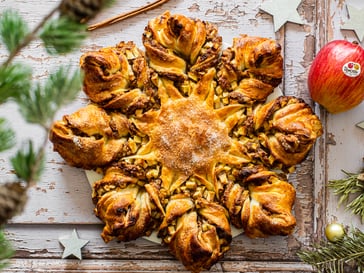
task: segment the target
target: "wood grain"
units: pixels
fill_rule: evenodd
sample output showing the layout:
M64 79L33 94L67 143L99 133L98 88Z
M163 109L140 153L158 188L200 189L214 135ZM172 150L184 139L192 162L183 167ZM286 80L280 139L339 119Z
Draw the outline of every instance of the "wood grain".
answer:
M162 6L112 26L90 32L88 38L80 50L65 56L50 56L45 53L40 41L35 41L17 56L17 61L25 62L34 68L34 79L43 81L57 65L68 63L76 68L80 56L83 52L117 44L121 40L132 40L141 47L141 36L148 21L166 10L209 21L217 25L225 43L230 44L233 37L244 34L275 38L282 44L284 59L284 78L281 88L284 94L299 96L312 105L325 125L325 133L319 140L315 148L290 178L297 191L297 199L294 210L297 218L296 232L290 237L274 237L253 240L241 235L234 239L230 250L221 261L212 268L210 272L283 272L287 273L312 272L312 267L301 263L296 255L297 250L310 245L312 238L321 239L323 228L327 222L335 219L361 226L358 219L350 217L342 208L337 209L337 201L325 186L328 179L340 177L340 169L355 171L361 167L364 153L364 133L353 125L363 119L364 104L349 112L332 116L311 101L307 87L307 75L310 64L318 49L330 40L340 38L355 39L353 32L340 30L340 24L348 17L344 1L328 0L303 0L298 11L304 19L305 25L288 23L278 32L274 34L272 16L261 11L259 7L263 0L246 1L202 0L172 0ZM5 272L162 272L172 271L185 272L184 267L170 255L166 248L142 238L132 242L105 244L100 237L102 226L93 213L90 188L83 170L67 166L50 144L47 148L47 165L41 180L29 193L29 201L24 213L14 218L5 230L17 253ZM32 28L58 1L1 0L0 13L7 8L18 9ZM0 116L8 119L16 132L18 146L29 137L40 142L43 137L41 129L23 122L14 103L1 104ZM82 250L84 260L61 259L63 249L57 240L60 236L70 234L73 228L77 229L80 237L91 241ZM115 5L94 18L91 24L147 4L141 0L128 1L116 1ZM0 155L0 181L7 181L13 177L8 159L14 153L14 149ZM57 119L76 110L87 103L87 99L81 91L76 100L62 109L57 115ZM4 60L8 53L0 43L0 61Z

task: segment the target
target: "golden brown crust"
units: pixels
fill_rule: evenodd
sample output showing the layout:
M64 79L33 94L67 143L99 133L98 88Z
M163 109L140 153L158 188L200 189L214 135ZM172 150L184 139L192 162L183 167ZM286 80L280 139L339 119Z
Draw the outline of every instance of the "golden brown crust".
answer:
M166 217L160 227L160 233L164 238L166 235L162 233L167 231L168 244L174 256L181 260L188 270L192 272L199 272L202 270L207 270L221 258L228 249L232 238L231 231L226 210L221 206L215 202L210 202L202 198L195 201L186 196L179 196L168 203L166 211Z
M280 83L283 75L283 59L281 55L281 46L275 41L271 39L260 37L255 37L244 35L239 36L241 37L234 38L232 46L223 51L219 66L218 81L222 89L230 92L229 96L232 101L237 101L238 103L249 104L256 102L263 102L267 98Z
M150 20L145 30L143 37L143 42L149 62L150 67L156 70L159 75L175 81L183 81L189 79L196 80L200 78L208 68L214 67L217 63L221 48L222 42L221 37L217 35L217 29L209 23L196 19L192 19L179 14L171 15L168 11L154 19Z
M150 81L150 73L144 53L132 42L120 42L117 46L102 48L98 51L87 52L82 55L80 61L80 66L84 73L84 91L92 101L106 108L118 109L125 113L130 113L138 109L145 109L151 106L153 92Z
M244 229L244 234L252 238L259 237L265 237L271 235L287 235L292 233L296 224L296 220L291 211L295 198L295 188L288 182L285 177L274 172L262 169L258 171L256 170L243 179L240 183L229 183L224 193L222 201L224 205L228 210L233 223L236 227Z
M95 215L99 217L105 224L103 231L101 235L105 242L108 242L114 239L118 241L127 241L134 240L151 232L150 228L152 220L149 196L144 190L137 185L130 185L119 191L115 190L104 194L96 205L95 211Z
M296 220L292 213L292 208L295 198L295 190L293 186L280 176L270 171L266 171L250 176L247 181L250 194L250 210L249 218L246 224L243 224L245 234L250 237L262 237L270 235L287 235L292 233L296 224Z
M287 96L283 96L266 104L256 108L253 115L254 125L254 129L259 135L263 146L267 147L276 161L281 163L288 168L300 163L304 160L314 144L317 138L321 136L323 131L321 122L309 106L301 99Z
M71 115L65 115L61 121L54 122L51 129L49 138L53 143L53 147L66 161L69 165L87 169L91 169L108 164L124 155L128 154L129 150L126 141L126 137L129 132L129 122L123 114L113 113L108 114L104 109L92 104L80 109Z
M294 170L294 166L302 162L311 150L317 138L321 136L323 132L323 127L318 117L313 112L309 105L301 99L290 96L281 96L266 103L253 106L247 108L245 118L240 120L232 130L232 134L240 140L235 143L237 149L243 154L247 156L251 162L264 165L271 168L290 172Z
M96 182L93 188L93 200L96 205L94 212L96 216L100 218L105 224L103 231L101 235L104 241L108 242L114 239L118 241L127 241L134 240L142 236L149 235L155 227L157 222L156 215L152 215L155 208L147 192L143 186L143 178L145 179L143 171L137 166L124 166L124 170L118 166L107 168L104 178Z

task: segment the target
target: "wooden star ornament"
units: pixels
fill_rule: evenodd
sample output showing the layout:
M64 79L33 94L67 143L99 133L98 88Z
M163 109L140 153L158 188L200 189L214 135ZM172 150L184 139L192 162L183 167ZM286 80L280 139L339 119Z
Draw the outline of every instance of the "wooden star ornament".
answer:
M65 237L61 237L60 236L59 241L64 247L64 251L62 257L62 259L66 258L70 256L74 256L80 260L82 260L82 257L81 250L89 241L81 239L78 236L76 229L75 228L70 236Z
M357 122L356 126L364 130L364 121L362 121L358 123Z
M298 24L304 24L300 16L297 11L297 9L300 4L302 0L273 0L269 1L265 1L260 7L260 10L269 14L273 16L274 27L274 31L277 32L286 22L290 22Z
M349 30L353 30L357 36L360 41L364 41L364 8L360 9L350 5L348 5L349 20L346 22L344 24L341 28L342 29Z

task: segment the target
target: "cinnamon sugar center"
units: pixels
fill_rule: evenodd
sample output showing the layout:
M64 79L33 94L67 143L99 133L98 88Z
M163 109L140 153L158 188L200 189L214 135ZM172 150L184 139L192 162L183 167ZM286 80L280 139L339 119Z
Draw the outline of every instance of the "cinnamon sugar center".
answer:
M227 127L219 118L215 112L200 101L193 100L193 97L189 97L167 102L168 103L162 105L156 124L158 125L153 129L153 138L154 146L159 152L160 159L164 166L182 172L186 175L190 175L194 173L205 173L205 170L211 167L214 162L218 161L220 155L228 151L230 144Z

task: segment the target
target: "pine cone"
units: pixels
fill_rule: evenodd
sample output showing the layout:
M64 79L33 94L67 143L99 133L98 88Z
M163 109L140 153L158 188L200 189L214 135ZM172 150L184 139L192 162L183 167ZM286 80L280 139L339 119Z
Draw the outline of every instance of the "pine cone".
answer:
M6 223L10 219L23 211L25 204L27 200L26 188L22 186L20 182L16 182L12 183L0 184L0 226Z
M63 0L60 5L60 11L61 15L66 16L73 20L81 23L85 23L87 21L91 18L95 16L96 13L100 11L103 6L105 2L105 0Z

